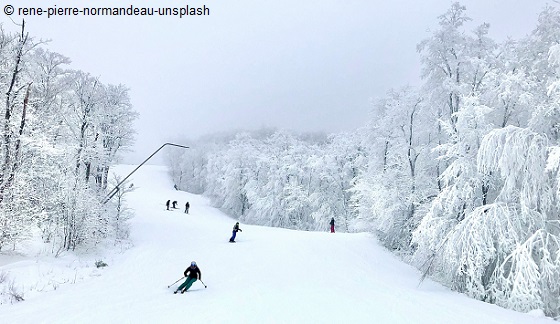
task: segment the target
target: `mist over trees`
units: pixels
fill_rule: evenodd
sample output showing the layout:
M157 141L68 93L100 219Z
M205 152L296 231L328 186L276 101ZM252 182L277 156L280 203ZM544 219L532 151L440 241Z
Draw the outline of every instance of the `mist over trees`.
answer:
M433 278L452 288L475 298L519 311L542 309L549 316L560 316L560 233L559 214L560 146L560 12L550 5L541 12L536 28L524 39L495 42L489 35L490 25L485 23L473 28L465 27L471 20L464 6L455 2L438 20L440 26L417 44L422 66L423 85L417 88L405 87L388 91L387 95L374 103L369 121L357 131L330 135L326 138L307 138L284 131L242 132L215 140L208 138L189 143L191 150L169 154L168 159L173 179L180 189L203 194L211 198L215 205L243 222L304 230L327 230L329 220L334 216L337 231L351 232L368 230L375 233L383 244Z
M2 96L0 107L0 250L17 249L18 245L39 234L55 254L108 240L115 242L127 237L126 219L130 216L122 204L124 197L104 205L100 203L111 180L110 167L116 163L121 151L132 144L134 132L131 125L137 115L132 109L127 88L121 85L104 84L96 77L84 72L68 69L69 58L47 50L44 43L30 37L22 24L20 33L10 33L0 28L0 92Z

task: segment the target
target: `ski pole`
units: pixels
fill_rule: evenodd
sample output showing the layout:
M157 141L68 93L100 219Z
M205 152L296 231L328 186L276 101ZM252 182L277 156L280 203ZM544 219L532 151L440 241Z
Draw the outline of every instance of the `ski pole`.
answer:
M205 288L207 288L207 284L206 286L203 281L199 279L199 281L203 284Z
M176 283L185 278L186 277L183 277L181 278L170 285L167 287L169 288Z

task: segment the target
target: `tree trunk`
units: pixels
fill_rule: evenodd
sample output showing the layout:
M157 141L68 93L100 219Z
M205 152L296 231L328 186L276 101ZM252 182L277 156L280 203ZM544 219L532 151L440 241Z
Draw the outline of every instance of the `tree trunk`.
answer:
M20 65L22 60L24 48L28 38L28 35L24 32L25 25L24 21L22 28L18 46L15 58L15 62L10 81L6 94L6 99L4 119L3 139L4 157L0 171L0 202L2 202L5 196L5 192L9 187L13 181L12 173L16 171L12 169L12 159L15 153L13 152L12 143L13 132L10 126L12 119L12 114L15 104L15 98L20 90L14 91L14 88L19 77L20 71ZM25 126L25 112L20 125L20 129ZM29 86L24 103L24 111L25 111L27 103L26 101L29 95ZM6 179L6 175L8 175L8 179Z

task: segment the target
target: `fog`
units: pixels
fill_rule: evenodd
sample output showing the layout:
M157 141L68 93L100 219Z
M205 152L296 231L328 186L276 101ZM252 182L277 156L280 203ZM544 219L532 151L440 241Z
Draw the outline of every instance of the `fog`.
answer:
M353 130L365 124L373 100L392 88L420 82L420 66L416 45L437 26L437 17L447 10L453 2L432 0L422 1L265 1L169 1L161 2L132 0L124 4L120 1L53 1L17 1L13 7L97 7L106 6L197 7L206 6L211 14L204 16L103 17L99 16L41 16L1 15L4 29L16 31L20 28L14 24L25 18L28 31L32 36L50 41L48 48L67 56L72 60L71 68L82 70L100 78L103 83L124 84L130 88L132 103L140 115L136 125L138 133L134 151L126 155L124 163L139 163L163 143L171 140L190 145L189 141L202 135L234 129L255 129L263 127L285 128L296 131L323 131L328 133ZM490 36L501 42L508 37L519 38L529 33L536 25L538 14L547 2L539 0L477 0L460 1L467 7L467 14L473 19L472 28L484 22L491 23Z

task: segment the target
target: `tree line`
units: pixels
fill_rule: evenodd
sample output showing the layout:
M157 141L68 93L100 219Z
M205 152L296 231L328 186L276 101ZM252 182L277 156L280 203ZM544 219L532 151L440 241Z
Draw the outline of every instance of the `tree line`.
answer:
M29 36L22 23L21 32L13 33L0 28L0 92L4 98L0 102L0 250L9 248L16 249L18 245L36 235L41 235L43 241L49 243L53 252L58 253L109 239L118 241L127 237L126 219L130 216L122 205L122 197L106 205L101 203L108 185L116 180L109 175L110 167L115 164L121 152L132 144L134 133L132 122L138 115L133 111L127 87L120 85L103 84L98 78L81 71L69 69L70 59L60 54L47 50L44 43Z
M542 309L549 316L560 316L560 231L559 216L560 144L560 13L555 7L547 6L541 11L536 28L522 39L496 42L489 35L490 25L485 23L470 30L466 26L471 19L461 3L454 3L439 19L439 27L417 45L422 65L422 85L416 88L407 86L392 90L374 103L369 121L356 131L329 135L305 135L270 129L204 137L193 142L187 152L173 152L168 157L171 175L180 189L209 196L216 206L247 223L306 230L326 230L331 217L335 218L338 230L351 232L368 230L375 233L384 245L437 281L475 298L519 311Z

